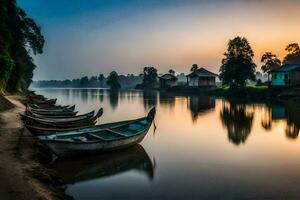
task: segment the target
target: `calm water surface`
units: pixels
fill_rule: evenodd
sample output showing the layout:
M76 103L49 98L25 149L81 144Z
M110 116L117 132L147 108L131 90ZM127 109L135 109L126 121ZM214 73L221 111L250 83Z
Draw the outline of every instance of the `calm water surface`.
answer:
M104 107L104 115L100 118L99 123L103 123L140 117L145 115L153 105L157 107L157 115L155 120L156 130L152 126L147 135L141 144L129 149L107 154L102 154L58 161L53 167L57 171L63 182L63 187L68 195L77 200L96 199L300 199L300 138L298 138L300 123L300 108L289 102L273 103L244 103L236 101L231 101L205 96L174 96L158 92L124 91L117 93L111 93L107 90L97 89L39 89L38 92L50 98L58 98L58 104L75 104L80 112L86 112L100 107Z

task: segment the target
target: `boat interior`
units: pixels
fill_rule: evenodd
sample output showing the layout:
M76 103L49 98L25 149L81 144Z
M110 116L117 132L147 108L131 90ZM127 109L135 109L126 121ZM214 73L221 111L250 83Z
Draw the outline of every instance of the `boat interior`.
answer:
M133 136L138 134L142 131L148 126L149 122L146 118L142 120L136 121L126 124L124 124L120 126L113 126L112 128L108 128L93 132L89 132L77 134L67 134L59 135L45 136L49 138L48 139L57 141L76 142L93 142L101 140L104 141L110 141L124 138Z

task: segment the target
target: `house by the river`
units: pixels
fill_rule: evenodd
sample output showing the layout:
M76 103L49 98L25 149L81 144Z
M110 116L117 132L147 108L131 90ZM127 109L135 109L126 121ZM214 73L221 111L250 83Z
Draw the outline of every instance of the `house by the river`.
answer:
M216 78L218 75L205 69L206 68L201 68L194 70L194 71L186 76L187 78L187 85L190 86L196 87L207 86L215 86L216 84Z
M160 88L169 88L173 87L177 85L177 77L169 73L167 73L159 77L159 82Z
M300 86L300 64L286 64L284 65L283 65L279 68L275 69L271 71L270 72L272 78L271 83L272 86Z

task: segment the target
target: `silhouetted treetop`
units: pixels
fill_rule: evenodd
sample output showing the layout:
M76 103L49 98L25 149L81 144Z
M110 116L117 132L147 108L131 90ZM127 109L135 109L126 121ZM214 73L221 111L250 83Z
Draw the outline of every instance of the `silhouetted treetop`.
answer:
M261 68L264 73L268 73L270 71L280 67L281 66L281 62L277 57L276 55L271 52L267 52L262 55L261 62L264 63L261 67Z
M198 65L197 64L193 64L190 70L192 72L196 71L198 69Z
M224 54L225 58L222 59L222 64L220 68L220 74L219 78L221 79L223 84L227 85L228 84L231 86L235 85L240 86L244 86L247 79L255 80L255 71L256 65L253 61L254 54L252 49L247 39L243 37L237 37L229 41L227 50Z
M284 57L283 62L283 64L300 64L300 48L298 43L292 43L288 45L285 50L289 53Z
M113 90L120 89L121 87L120 83L119 82L119 77L116 71L112 71L109 75L107 79L107 82L106 82L110 87Z

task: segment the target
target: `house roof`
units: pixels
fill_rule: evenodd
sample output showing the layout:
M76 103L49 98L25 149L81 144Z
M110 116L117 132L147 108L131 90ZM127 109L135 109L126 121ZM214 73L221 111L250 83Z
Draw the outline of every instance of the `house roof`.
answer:
M217 77L218 75L205 69L205 68L202 67L198 69L187 75L187 76L191 76L206 77Z
M285 64L278 68L270 71L271 72L290 72L300 68L300 64Z
M176 78L174 75L167 73L158 78L166 80L171 80L174 79L172 80L177 80L177 76Z

